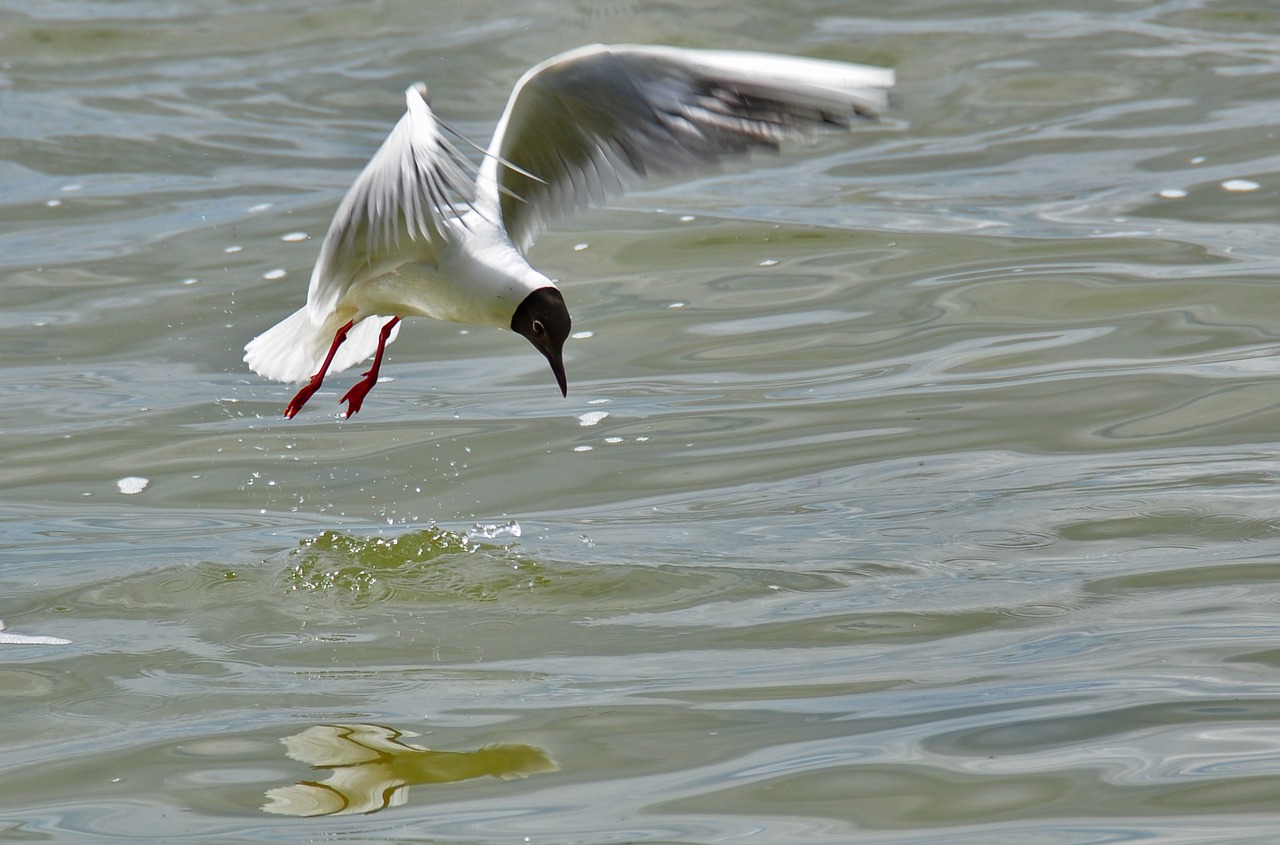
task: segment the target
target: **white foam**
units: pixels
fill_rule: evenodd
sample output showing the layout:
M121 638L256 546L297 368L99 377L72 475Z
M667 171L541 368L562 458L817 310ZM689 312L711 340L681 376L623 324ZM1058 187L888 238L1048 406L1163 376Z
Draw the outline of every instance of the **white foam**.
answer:
M142 477L131 476L122 478L117 481L117 486L120 492L127 495L131 495L141 493L149 484L149 479Z
M1261 187L1260 184L1254 181L1245 179L1230 179L1221 183L1221 187L1225 190L1233 192L1243 192L1254 191Z

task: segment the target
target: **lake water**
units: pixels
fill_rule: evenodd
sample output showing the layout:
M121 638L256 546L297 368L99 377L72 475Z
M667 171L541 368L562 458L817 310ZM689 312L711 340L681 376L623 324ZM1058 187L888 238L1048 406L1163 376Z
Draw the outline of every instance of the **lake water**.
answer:
M1280 824L1280 310L1279 5L1262 2L688 2L0 0L0 728L0 841L221 843L384 842L495 843L1273 843ZM359 417L342 421L337 402L357 371L333 380L294 421L279 415L294 390L245 371L242 344L300 305L322 235L341 195L403 109L403 88L424 79L443 117L485 143L515 78L536 60L591 40L759 49L893 66L900 81L886 119L688 181L657 184L553 227L531 252L535 263L562 282L578 332L566 348L571 394L562 400L542 359L514 334L410 320Z

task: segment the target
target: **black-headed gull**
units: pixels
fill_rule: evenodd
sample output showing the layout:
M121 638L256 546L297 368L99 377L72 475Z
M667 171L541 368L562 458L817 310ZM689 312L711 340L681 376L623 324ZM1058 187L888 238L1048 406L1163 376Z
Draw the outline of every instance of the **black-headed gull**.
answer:
M555 282L529 265L524 253L547 221L616 192L647 175L679 173L760 147L777 148L782 141L804 140L822 126L848 127L854 116L875 116L885 106L893 70L839 62L761 53L646 46L592 45L563 53L533 67L518 81L472 182L467 159L451 144L428 104L421 83L406 90L407 110L340 203L311 275L306 306L246 344L245 360L255 373L283 382L307 382L284 411L292 419L319 387L326 374L339 372L373 356L372 366L343 398L351 417L376 382L386 345L395 338L402 318L413 316L510 329L526 337L548 360L562 394L568 395L561 349L571 329L570 315Z

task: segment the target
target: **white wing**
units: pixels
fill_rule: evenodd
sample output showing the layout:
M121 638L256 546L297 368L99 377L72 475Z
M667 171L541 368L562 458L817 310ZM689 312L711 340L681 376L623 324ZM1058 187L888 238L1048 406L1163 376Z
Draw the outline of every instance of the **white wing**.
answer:
M315 324L322 324L348 290L362 280L381 274L407 261L429 261L437 257L437 248L450 237L443 220L458 216L455 201L467 204L474 185L464 168L465 160L445 137L423 95L425 88L414 86L406 90L407 111L355 181L341 203L328 230L310 280L307 310Z
M516 246L525 250L548 220L622 189L649 174L677 173L758 147L777 148L782 141L807 138L821 126L849 127L853 116L874 116L885 107L894 78L893 70L830 61L757 53L646 46L594 46L563 53L530 69L515 86L479 172L476 207L483 216L499 216Z

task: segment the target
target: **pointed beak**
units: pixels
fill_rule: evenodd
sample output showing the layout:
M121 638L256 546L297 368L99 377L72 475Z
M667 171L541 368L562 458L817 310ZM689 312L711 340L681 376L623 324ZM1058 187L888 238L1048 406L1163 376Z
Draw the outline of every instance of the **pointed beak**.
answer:
M552 351L548 350L545 354L550 364L552 370L563 396L567 398L567 379L560 349Z

